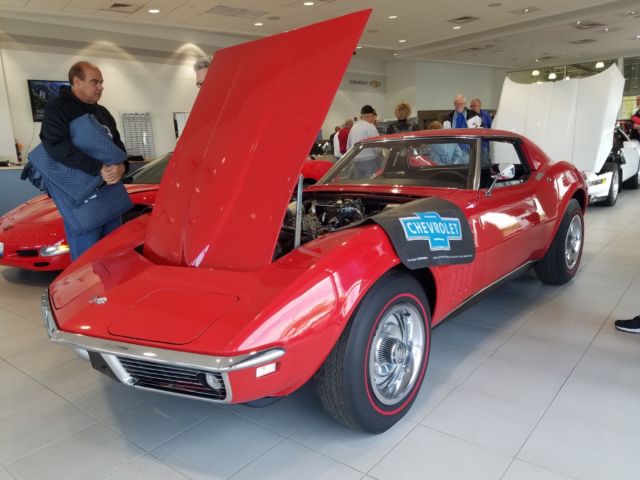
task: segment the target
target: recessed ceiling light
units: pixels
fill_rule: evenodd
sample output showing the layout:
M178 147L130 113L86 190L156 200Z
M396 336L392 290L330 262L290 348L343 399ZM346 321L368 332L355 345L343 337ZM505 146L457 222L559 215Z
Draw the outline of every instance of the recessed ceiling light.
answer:
M255 21L254 26L262 26L265 24L261 22L256 22Z
M568 75L563 79L568 80L571 78L569 75Z
M576 21L576 25L581 25L582 21L581 20L577 20L579 21Z
M637 39L640 39L640 33L638 36L637 34L635 38Z
M524 8L520 11L524 14L529 13L531 11L530 8Z
M399 17L396 15L392 15L388 16L388 19L396 19Z
M149 8L148 13L152 14L156 14L161 12L160 11L159 9L150 9Z
M314 2L310 1L306 1L308 2L304 2L303 5L306 6L313 6L314 4Z
M457 26L453 26L452 29L457 30L461 29L463 27L459 25L455 25Z
M603 32L608 33L610 29L609 27L605 27L603 30Z
M605 62L599 61L595 64L595 67L596 69L600 69L604 68L605 64L603 63Z
M393 53L394 56L397 56L399 54L397 53Z
M405 39L400 39L402 40L398 40L398 43L405 43L408 41Z
M632 11L626 11L625 13L626 15L635 16L638 12L634 10L630 10Z
M540 71L536 69L537 70L533 70L531 74L532 76L536 77L540 75Z
M550 74L549 72L548 79L550 80L554 80L558 77L557 76L555 72L551 72Z

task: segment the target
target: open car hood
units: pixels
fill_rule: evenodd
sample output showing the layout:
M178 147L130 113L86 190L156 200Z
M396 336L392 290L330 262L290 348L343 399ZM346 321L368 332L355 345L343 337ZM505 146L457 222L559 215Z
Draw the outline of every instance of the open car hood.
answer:
M217 51L179 142L164 175L145 238L144 255L152 261L162 264L249 271L258 269L271 262L279 231L297 176L326 115L371 11L366 10L328 21Z

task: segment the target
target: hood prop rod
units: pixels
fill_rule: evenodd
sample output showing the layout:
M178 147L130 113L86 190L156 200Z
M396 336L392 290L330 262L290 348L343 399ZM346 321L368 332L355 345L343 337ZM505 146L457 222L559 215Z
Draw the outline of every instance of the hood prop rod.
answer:
M302 203L303 181L303 175L301 174L298 179L297 187L296 204L295 230L294 239L294 248L298 248L300 246L301 242L302 216Z

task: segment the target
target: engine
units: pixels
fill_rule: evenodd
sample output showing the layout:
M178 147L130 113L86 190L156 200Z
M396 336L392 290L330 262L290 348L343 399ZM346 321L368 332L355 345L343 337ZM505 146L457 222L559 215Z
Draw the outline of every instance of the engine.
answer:
M302 214L301 243L303 244L327 233L362 222L367 218L396 205L377 200L364 200L360 198L326 199L307 200L303 201ZM294 249L294 242L296 218L296 203L292 202L287 210L274 256L274 260Z

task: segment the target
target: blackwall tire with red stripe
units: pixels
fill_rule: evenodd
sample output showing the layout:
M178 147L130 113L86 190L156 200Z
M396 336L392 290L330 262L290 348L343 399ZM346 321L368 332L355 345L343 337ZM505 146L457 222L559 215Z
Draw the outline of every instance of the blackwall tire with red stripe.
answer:
M400 420L410 408L420 388L426 371L430 349L431 329L429 302L420 284L409 274L399 271L392 271L382 277L366 294L330 354L317 374L317 387L319 396L324 407L334 418L352 428L374 433L384 432Z

